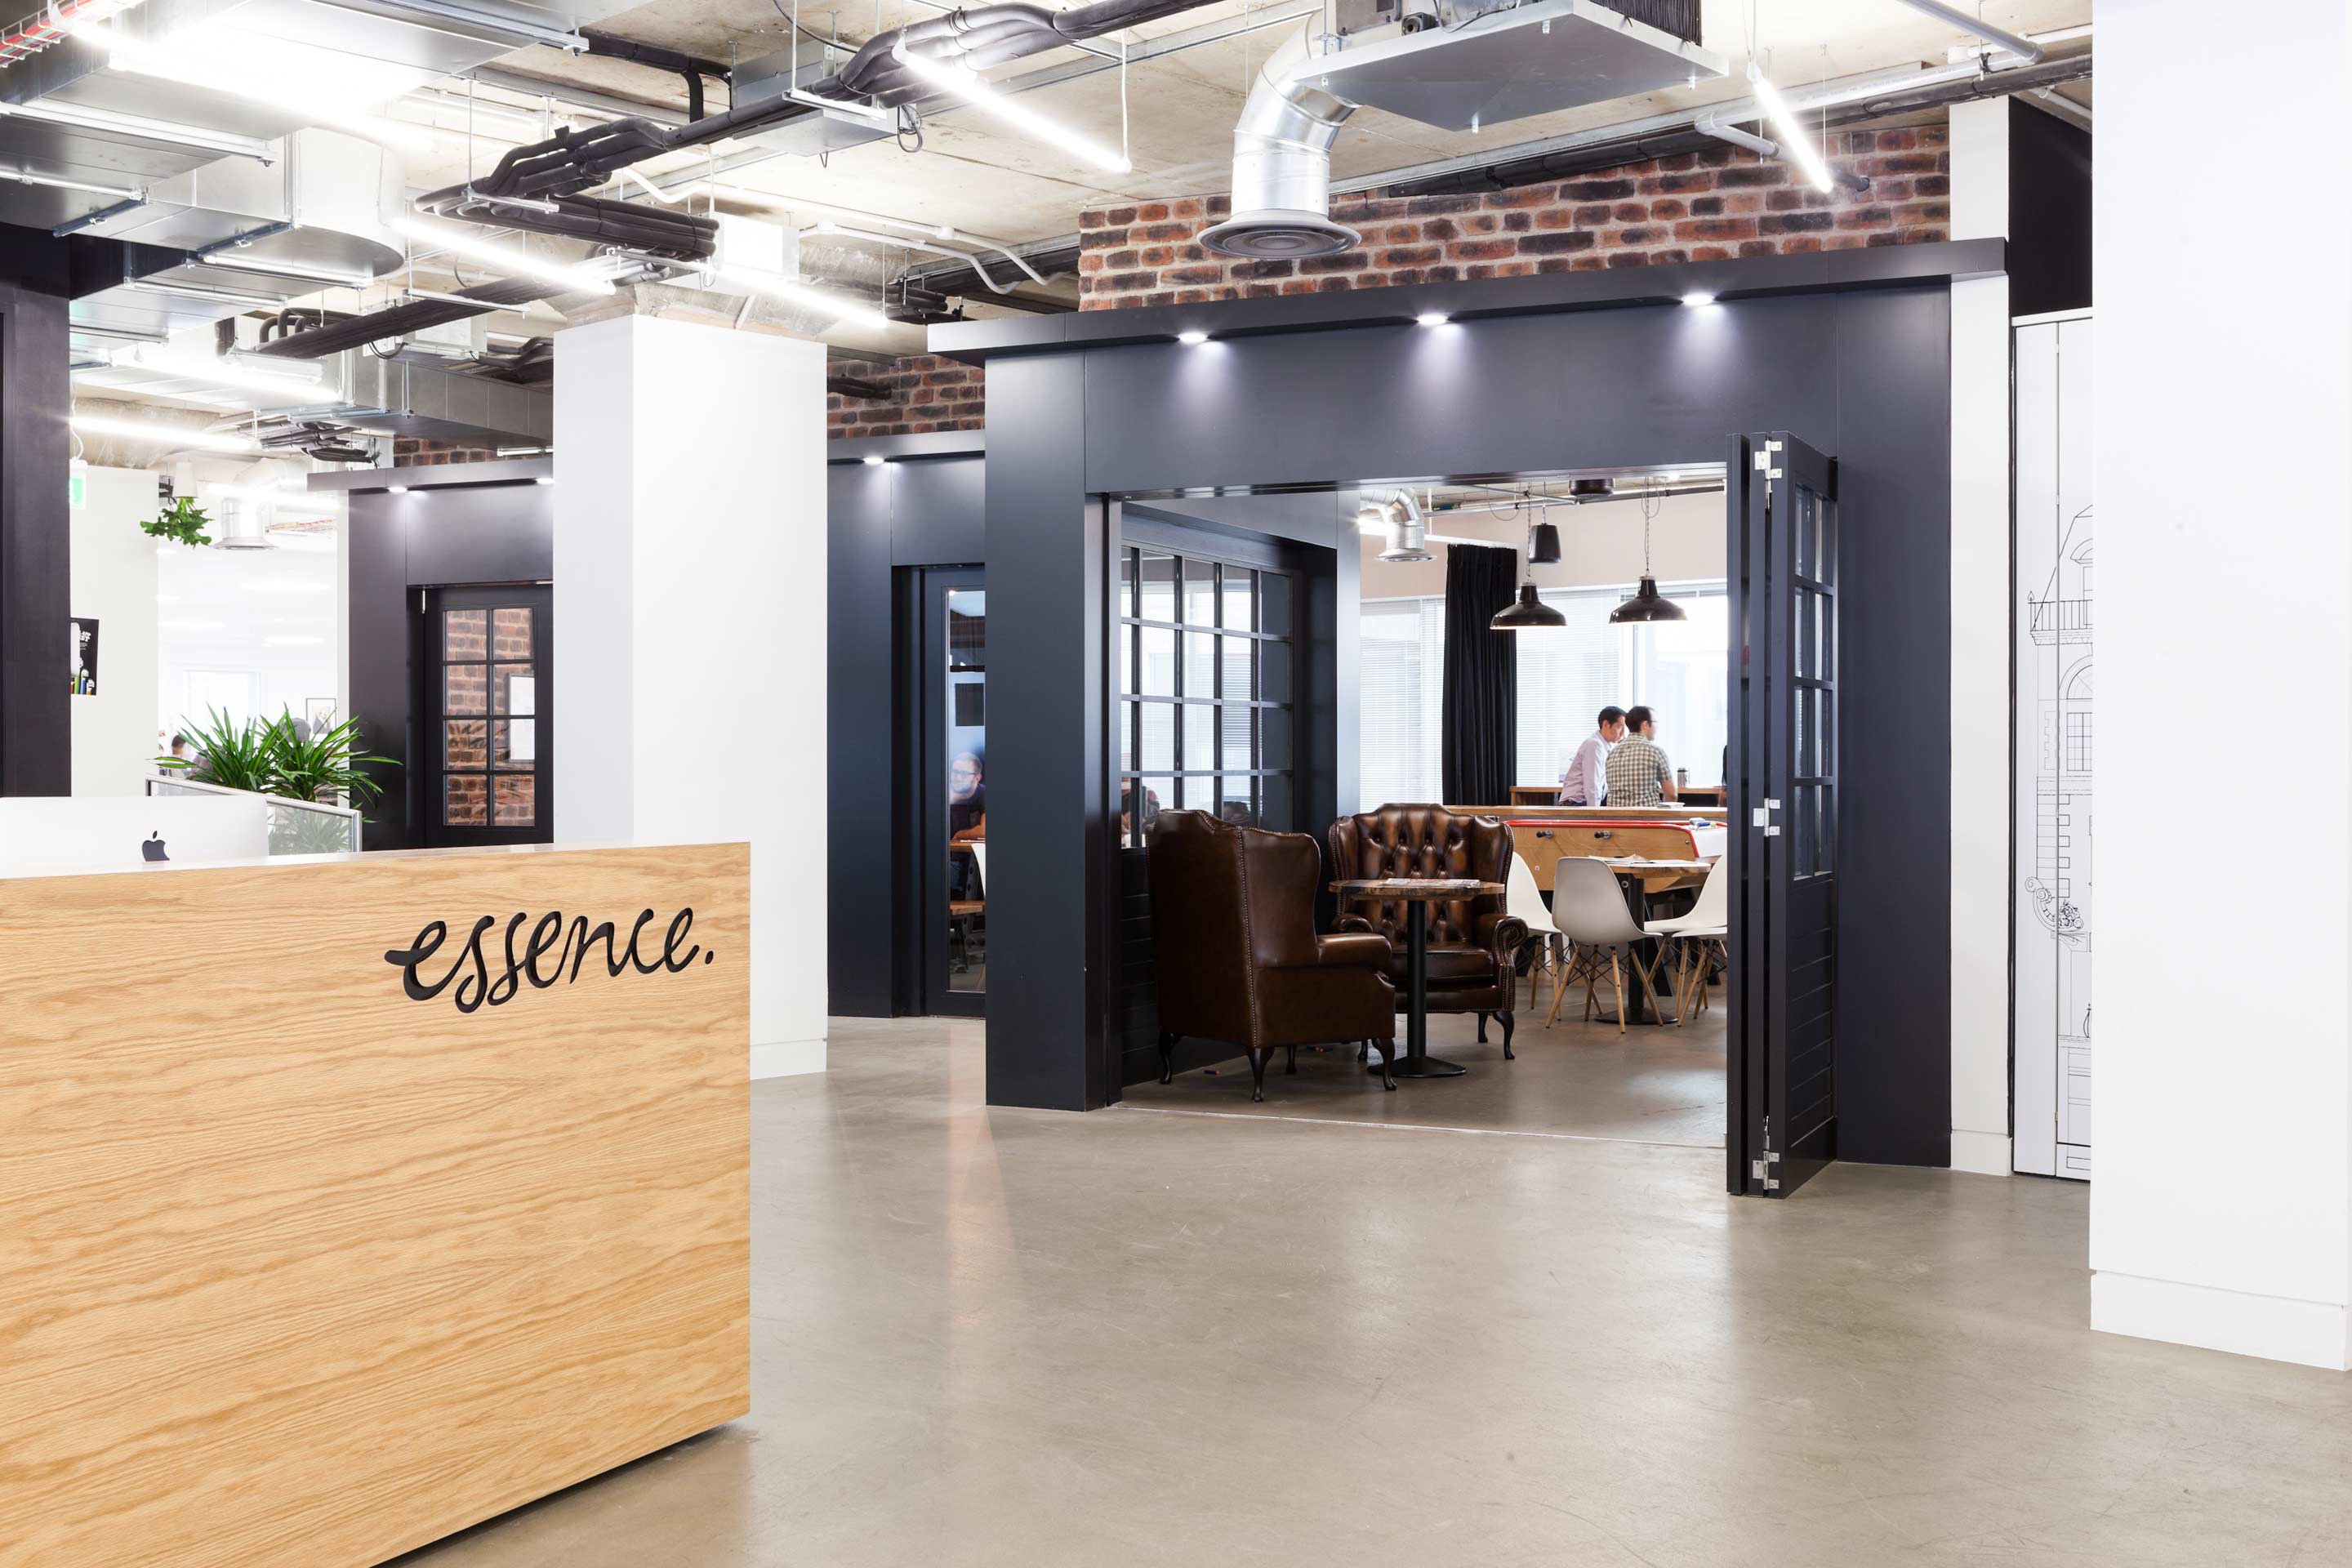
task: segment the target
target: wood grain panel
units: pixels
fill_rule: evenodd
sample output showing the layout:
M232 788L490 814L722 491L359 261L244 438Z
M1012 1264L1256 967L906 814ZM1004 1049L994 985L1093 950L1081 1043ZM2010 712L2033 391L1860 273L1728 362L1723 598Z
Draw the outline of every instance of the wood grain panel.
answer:
M748 849L739 846L382 858L301 866L0 881L0 1565L47 1568L354 1568L383 1560L749 1411ZM448 944L421 969L427 984L454 964L478 916L498 917L483 945L496 980L508 917L559 911L629 932L641 909L655 911L639 951L656 963L672 915L689 907L698 954L679 971L606 973L601 942L577 975L464 1013L450 990L413 1001L387 952L409 948L430 921L448 923Z

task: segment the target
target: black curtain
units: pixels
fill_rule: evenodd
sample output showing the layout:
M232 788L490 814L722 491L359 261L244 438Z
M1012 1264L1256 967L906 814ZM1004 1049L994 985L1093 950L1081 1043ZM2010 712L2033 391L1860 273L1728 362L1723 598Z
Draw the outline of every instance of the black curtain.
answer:
M1516 771L1517 633L1490 630L1491 616L1515 600L1520 558L1517 549L1448 545L1447 555L1441 749L1443 800L1452 804L1507 805Z

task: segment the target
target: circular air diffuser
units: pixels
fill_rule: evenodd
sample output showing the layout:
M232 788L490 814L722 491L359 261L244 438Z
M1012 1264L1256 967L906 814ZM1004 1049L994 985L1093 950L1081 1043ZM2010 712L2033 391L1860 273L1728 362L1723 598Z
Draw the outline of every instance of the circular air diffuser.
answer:
M1200 234L1200 242L1212 251L1233 257L1260 259L1283 259L1334 254L1352 248L1360 243L1360 234L1315 212L1291 209L1265 209L1240 214Z

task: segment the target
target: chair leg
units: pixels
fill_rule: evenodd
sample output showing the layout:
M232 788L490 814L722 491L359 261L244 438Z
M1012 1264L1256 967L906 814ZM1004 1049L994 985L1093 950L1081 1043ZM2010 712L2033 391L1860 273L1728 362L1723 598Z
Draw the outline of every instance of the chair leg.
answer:
M1286 1075L1294 1075L1297 1072L1297 1046L1286 1047L1286 1054L1285 1070Z
M1367 1048L1378 1047L1381 1053L1383 1088L1387 1090L1393 1090L1398 1087L1392 1073L1392 1067L1396 1053L1393 1038L1386 1042L1366 1041Z
M1507 1060L1516 1059L1511 1042L1515 1027L1515 1011L1506 1010L1498 1015L1503 1035L1504 1056Z
M1246 1051L1254 1080L1253 1102L1262 1102L1265 1099L1263 1083L1268 1050L1264 1048L1252 1048Z
M1476 1042L1486 1043L1487 1013L1481 1011L1476 1016Z
M1620 954L1613 948L1611 954L1612 980L1619 1014L1618 1019L1621 1036L1626 1032L1624 994Z
M1178 1034L1168 1031L1161 1031L1158 1038L1163 1070L1160 1083L1165 1086L1172 1082L1172 1060L1174 1048L1181 1037Z
M1360 1043L1358 1059L1359 1064L1368 1063L1370 1041L1367 1040Z

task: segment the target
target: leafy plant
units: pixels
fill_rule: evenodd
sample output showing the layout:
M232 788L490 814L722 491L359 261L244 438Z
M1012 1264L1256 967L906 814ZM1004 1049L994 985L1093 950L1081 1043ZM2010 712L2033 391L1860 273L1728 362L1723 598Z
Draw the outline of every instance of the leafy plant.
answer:
M150 536L171 540L191 547L209 544L212 537L205 531L211 521L191 496L180 496L155 519L142 521L139 526Z
M303 740L289 712L270 725L274 775L272 792L292 798L315 801L343 796L354 804L379 796L382 792L373 778L359 770L358 763L397 764L397 759L381 755L355 753L359 742L358 721L352 718Z
M354 804L381 795L377 783L360 769L360 763L397 764L397 758L358 753L358 721L349 720L305 738L289 711L274 720L235 720L215 709L203 723L184 721L182 729L199 754L194 760L167 757L155 759L160 766L183 772L194 781L306 802L348 797Z

